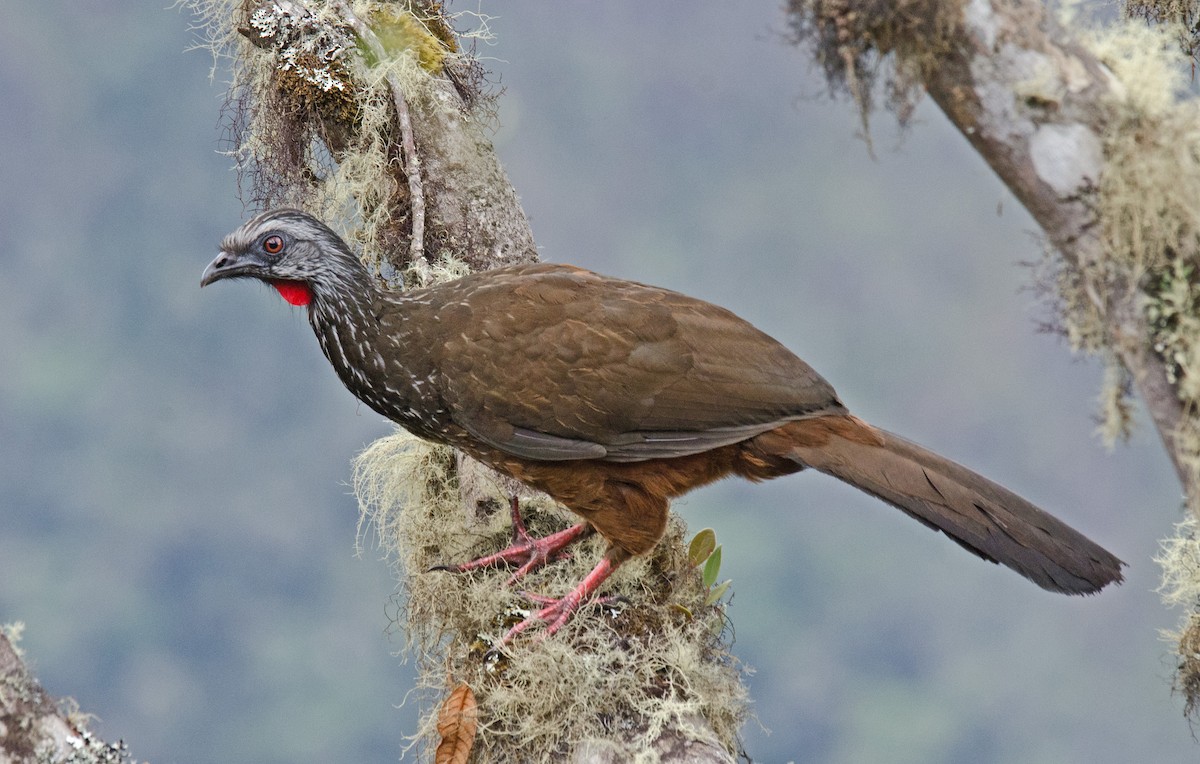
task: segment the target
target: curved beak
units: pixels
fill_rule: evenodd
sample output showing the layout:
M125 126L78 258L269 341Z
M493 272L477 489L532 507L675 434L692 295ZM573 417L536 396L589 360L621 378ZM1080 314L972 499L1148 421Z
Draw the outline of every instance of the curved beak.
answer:
M205 268L199 285L203 287L220 280L241 277L261 277L268 265L252 253L232 253L223 251Z

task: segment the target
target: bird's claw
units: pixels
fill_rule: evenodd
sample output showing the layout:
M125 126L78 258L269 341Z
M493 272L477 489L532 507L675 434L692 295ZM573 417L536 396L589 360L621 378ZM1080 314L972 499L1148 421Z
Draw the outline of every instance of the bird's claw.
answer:
M586 523L581 523L541 538L535 538L529 534L521 517L518 500L515 494L511 499L510 509L512 514L513 540L510 546L500 551L462 564L432 566L429 571L465 572L502 565L519 565L505 584L510 585L532 571L552 561L566 556L565 547L592 532L591 526Z
M555 599L543 597L539 598L546 606L509 629L497 643L497 647L502 648L511 643L518 635L531 627L540 623L545 624L543 631L538 636L536 641L540 643L558 631L569 620L571 616L580 606L581 598L576 590L561 598Z
M538 624L545 624L545 628L536 641L540 642L557 632L565 624L584 602L598 602L606 604L619 600L619 597L609 597L593 598L594 594L617 566L610 558L604 557L588 575L573 589L561 598L556 599L534 594L523 593L527 598L543 607L509 629L496 644L497 649L508 645L521 633Z

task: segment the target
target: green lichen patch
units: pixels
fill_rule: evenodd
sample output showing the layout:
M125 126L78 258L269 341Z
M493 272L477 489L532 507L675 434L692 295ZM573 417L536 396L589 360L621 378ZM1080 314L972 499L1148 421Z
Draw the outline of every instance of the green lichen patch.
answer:
M371 27L390 56L414 55L421 69L432 74L440 73L448 58L458 51L457 41L452 32L436 14L420 19L410 10L395 4L386 4L374 8L370 17Z

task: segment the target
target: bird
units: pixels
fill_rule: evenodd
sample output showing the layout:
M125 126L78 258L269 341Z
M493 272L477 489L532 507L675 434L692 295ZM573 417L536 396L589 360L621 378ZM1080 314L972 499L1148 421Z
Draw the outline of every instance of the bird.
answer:
M511 581L559 556L568 545L594 532L607 541L603 556L579 584L559 598L537 598L542 607L504 633L501 644L538 625L547 637L559 630L623 562L652 550L665 532L671 499L729 475L758 482L808 469L823 472L894 506L985 560L1004 565L1046 590L1068 594L1091 594L1122 580L1123 562L1070 526L1004 487L936 453L852 415L826 380L785 346L725 308L669 290L553 262L510 265L413 290L386 289L332 229L304 210L275 208L257 215L226 236L201 278L201 287L228 279L255 279L271 285L290 304L304 307L323 353L350 392L369 407L422 439L448 445L552 497L580 517L579 524L542 538L530 537L513 496L514 543L502 551L444 569L463 571L499 564L519 565Z

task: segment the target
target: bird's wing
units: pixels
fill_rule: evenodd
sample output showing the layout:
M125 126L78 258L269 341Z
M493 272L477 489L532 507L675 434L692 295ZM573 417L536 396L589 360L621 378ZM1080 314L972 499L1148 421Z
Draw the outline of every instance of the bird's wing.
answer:
M480 440L514 455L539 460L596 459L631 461L691 454L744 440L790 419L843 410L830 384L782 345L725 309L671 291L604 277L568 266L537 264L482 273L456 283L445 295L439 311L443 342L437 350L443 398L455 421Z

